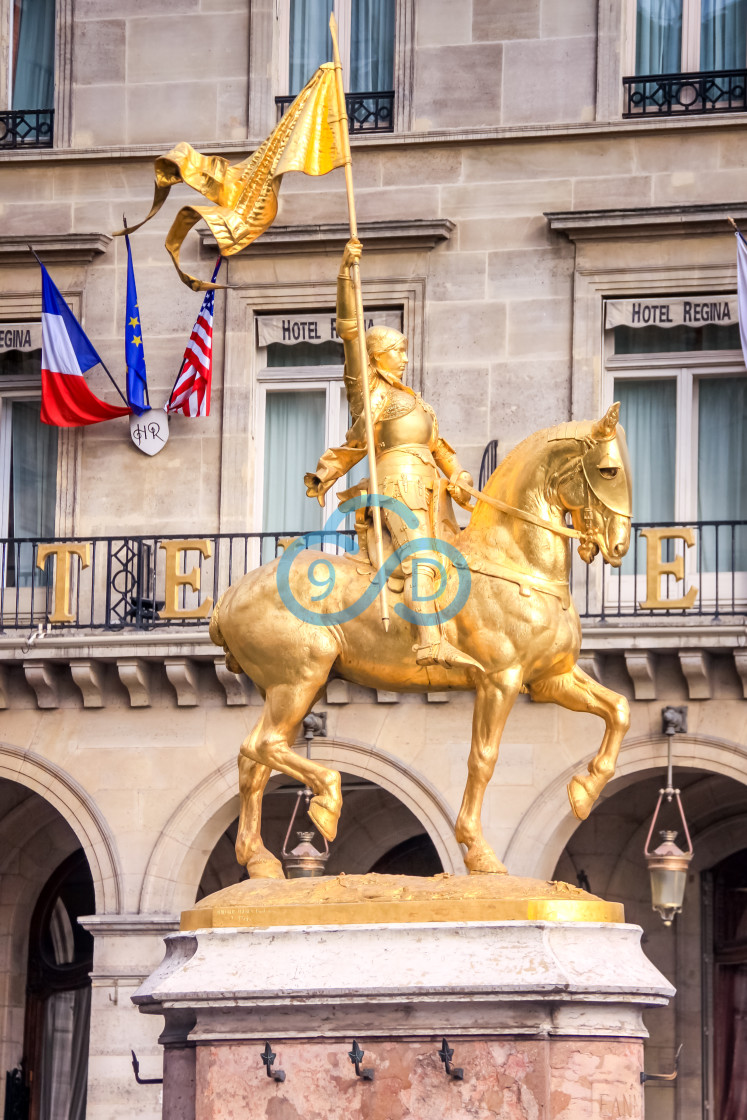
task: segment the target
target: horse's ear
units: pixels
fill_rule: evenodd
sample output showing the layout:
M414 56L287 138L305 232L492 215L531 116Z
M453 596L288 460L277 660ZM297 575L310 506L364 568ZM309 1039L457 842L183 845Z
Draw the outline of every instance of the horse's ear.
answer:
M614 435L619 420L620 406L620 402L614 402L608 409L604 416L593 424L592 435L595 438L608 439Z

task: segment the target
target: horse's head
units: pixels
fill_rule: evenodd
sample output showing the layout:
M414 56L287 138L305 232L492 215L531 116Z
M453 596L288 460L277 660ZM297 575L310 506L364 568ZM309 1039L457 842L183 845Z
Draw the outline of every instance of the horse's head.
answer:
M574 527L583 534L578 551L583 560L590 564L599 551L610 566L619 567L629 547L632 506L632 480L629 456L624 429L618 424L620 403L614 403L600 420L562 425L552 431L551 440L576 440L578 451L570 456L565 469L558 470L557 493L562 504L571 514Z

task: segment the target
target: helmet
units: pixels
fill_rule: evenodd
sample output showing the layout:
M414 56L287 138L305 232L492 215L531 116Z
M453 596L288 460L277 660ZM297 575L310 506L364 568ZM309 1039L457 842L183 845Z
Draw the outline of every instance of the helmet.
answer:
M407 345L407 339L402 333L393 328L382 326L375 326L368 329L365 336L367 351L369 358L376 353L385 352L394 348L403 342Z

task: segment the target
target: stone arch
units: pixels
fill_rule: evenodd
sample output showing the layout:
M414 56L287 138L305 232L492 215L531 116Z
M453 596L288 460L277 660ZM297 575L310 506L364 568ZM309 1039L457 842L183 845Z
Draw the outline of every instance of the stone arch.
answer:
M106 821L92 798L79 783L60 767L32 751L19 748L7 743L0 743L0 777L22 785L38 794L58 811L73 831L85 853L94 883L97 913L116 913L121 910L122 896L122 873L115 840Z
M144 913L171 913L192 905L204 866L213 848L239 811L236 762L231 760L203 780L184 800L172 816L155 845L145 874L141 895L140 911ZM445 802L427 779L403 762L380 748L351 741L320 738L311 743L311 759L322 764L374 782L398 798L419 820L435 846L446 872L464 875L462 851L454 836L455 819Z
M523 817L510 842L503 858L512 874L549 879L565 846L580 823L571 812L566 790L567 783L581 768L581 764L575 764L556 777L535 800ZM690 734L681 734L674 737L672 756L674 765L707 771L733 778L742 784L747 784L745 772L745 750L736 743L726 740ZM634 782L647 770L665 767L667 762L667 746L663 735L638 737L624 744L619 755L615 778L608 788L618 790Z

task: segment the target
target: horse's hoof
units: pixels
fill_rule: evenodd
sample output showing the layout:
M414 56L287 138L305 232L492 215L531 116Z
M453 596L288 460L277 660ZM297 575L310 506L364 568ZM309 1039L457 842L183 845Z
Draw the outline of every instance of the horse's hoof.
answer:
M507 869L503 863L499 861L490 847L486 845L474 846L469 849L464 859L465 865L470 874L508 874Z
M308 815L321 834L329 843L335 839L337 832L337 826L341 810L328 807L325 803L330 800L325 796L312 798L308 808Z
M567 790L571 807L574 814L577 819L582 821L588 818L594 803L595 799L591 797L581 779L575 777L568 783Z
M246 867L250 879L284 879L285 875L281 862L270 854L264 855L257 854L249 858Z

